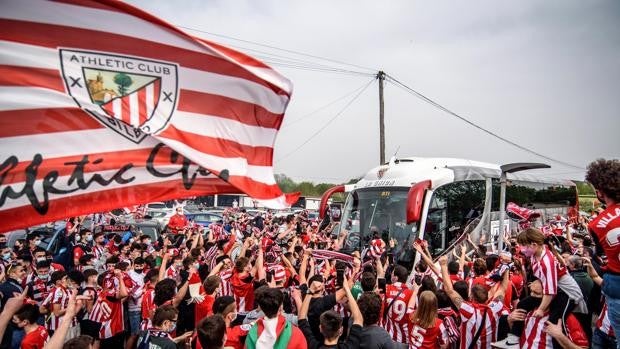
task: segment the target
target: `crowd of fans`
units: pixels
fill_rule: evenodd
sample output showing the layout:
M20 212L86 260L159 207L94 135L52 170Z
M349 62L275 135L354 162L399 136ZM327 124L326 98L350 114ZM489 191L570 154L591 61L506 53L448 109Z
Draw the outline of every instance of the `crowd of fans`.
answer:
M106 233L98 226L91 230L81 227L81 218L71 219L64 231L74 257L65 265L56 264L40 244L41 237L32 233L9 249L4 236L0 236L0 309L0 348L112 348L116 349L231 348L462 348L618 348L614 333L620 329L620 162L600 160L589 165L587 179L595 188L604 208L587 216L559 217L547 226L524 226L515 235L506 237L505 250L497 251L492 243L465 241L448 254L433 260L424 241L418 239L412 247L421 255L412 272L389 257L395 243L375 237L364 250L345 253L339 250L345 235L332 236L333 224L309 220L305 213L278 218L269 213L254 217L239 209L226 210L222 222L211 224L208 230L189 224L179 212L169 230L155 241L147 235Z

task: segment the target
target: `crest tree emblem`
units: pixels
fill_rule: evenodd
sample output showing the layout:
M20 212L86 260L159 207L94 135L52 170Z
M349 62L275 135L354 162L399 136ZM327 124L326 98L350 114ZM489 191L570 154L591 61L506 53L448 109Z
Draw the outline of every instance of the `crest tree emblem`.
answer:
M165 129L176 108L178 93L178 68L176 64L136 57L115 55L107 53L66 49L59 49L63 77L68 92L80 107L108 127L135 143L140 143L148 134L156 134Z

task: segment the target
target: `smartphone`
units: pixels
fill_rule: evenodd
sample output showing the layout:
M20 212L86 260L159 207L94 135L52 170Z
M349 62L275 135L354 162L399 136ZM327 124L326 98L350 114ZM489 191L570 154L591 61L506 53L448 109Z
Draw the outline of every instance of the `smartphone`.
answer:
M345 269L339 268L336 271L336 287L338 288L342 288L344 283L344 277Z
M385 294L386 292L386 287L387 283L385 278L379 278L378 281L378 286L381 294Z

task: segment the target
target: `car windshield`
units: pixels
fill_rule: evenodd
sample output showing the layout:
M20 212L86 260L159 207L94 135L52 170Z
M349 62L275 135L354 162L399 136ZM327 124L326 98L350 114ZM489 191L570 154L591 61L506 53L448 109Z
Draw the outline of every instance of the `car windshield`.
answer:
M140 228L143 234L148 236L152 238L151 239L152 241L156 241L158 237L157 231L156 227L142 226Z
M222 220L222 218L221 216L213 215L201 215L203 214L194 216L194 220L197 221L207 222L206 221L212 222L216 222L220 220Z
M403 187L391 187L389 188L367 188L356 190L350 193L346 201L340 227L342 233L346 234L343 248L348 250L358 249L362 246L366 246L371 239L375 237L380 238L387 242L391 239L395 239L397 244L395 257L401 260L410 260L413 256L411 249L411 239L415 237L416 224L406 224L406 211L407 197L409 188Z
M154 218L158 218L165 217L167 213L164 211L149 211L148 210L147 215L152 217Z

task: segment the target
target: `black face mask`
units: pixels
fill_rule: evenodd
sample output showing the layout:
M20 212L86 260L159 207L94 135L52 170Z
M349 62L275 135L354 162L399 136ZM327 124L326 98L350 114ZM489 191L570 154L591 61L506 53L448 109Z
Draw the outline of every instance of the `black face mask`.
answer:
M134 269L134 270L136 273L141 274L143 271L143 269Z

